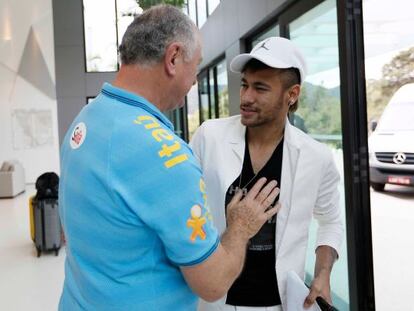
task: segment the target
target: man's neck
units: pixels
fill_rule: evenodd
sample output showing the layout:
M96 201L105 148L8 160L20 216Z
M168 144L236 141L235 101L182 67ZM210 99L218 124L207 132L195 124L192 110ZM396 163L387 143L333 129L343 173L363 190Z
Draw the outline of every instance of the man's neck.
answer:
M284 118L283 121L271 123L255 127L248 127L247 130L249 145L253 147L264 147L274 145L280 141L284 134L284 130L286 121Z
M162 112L166 111L169 107L165 107L166 100L164 95L165 91L162 87L161 74L157 71L161 70L156 65L152 67L144 67L133 65L121 66L121 67L115 79L112 84L115 86L143 97L158 108Z

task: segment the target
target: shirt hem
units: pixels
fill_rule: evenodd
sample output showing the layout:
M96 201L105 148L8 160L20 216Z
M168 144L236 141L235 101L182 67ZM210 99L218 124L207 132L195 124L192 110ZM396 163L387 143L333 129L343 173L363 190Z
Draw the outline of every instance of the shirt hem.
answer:
M183 262L185 263L179 262L174 262L173 260L173 263L179 266L191 266L196 265L202 262L208 258L211 254L215 252L216 248L217 249L220 242L220 240L218 236L215 243L204 255L197 259L189 262Z

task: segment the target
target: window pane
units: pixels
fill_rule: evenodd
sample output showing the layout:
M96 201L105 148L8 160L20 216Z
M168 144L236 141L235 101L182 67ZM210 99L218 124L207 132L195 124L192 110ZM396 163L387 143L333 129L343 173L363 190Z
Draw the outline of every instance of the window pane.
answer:
M210 104L211 118L216 118L216 114L215 95L215 79L214 67L209 70L209 77L210 85L209 83L210 90L209 94L210 100Z
M269 37L275 36L279 36L279 26L277 25L272 25L272 26L252 38L251 45L252 48L258 43L263 40Z
M226 60L222 60L217 66L217 80L218 90L219 112L219 117L228 117L229 115L229 108L228 87L227 71L226 64Z
M368 121L377 121L378 125L368 138L371 191L370 192L375 296L376 310L413 310L411 298L413 286L414 271L411 267L414 260L414 248L407 245L413 245L414 227L414 187L404 186L405 182L413 182L414 164L411 160L414 154L414 91L410 83L414 83L414 13L412 1L398 0L363 0L363 18L367 111ZM401 160L399 152L403 152L406 158L402 164Z
M171 112L171 122L173 123L174 127L174 133L183 139L184 139L184 133L182 115L183 117L183 108L179 108L172 111Z
M340 101L340 87L338 47L336 0L327 0L300 17L289 25L291 39L303 52L308 64L308 74L302 87L301 98L298 111L295 115L292 123L326 145L330 148L341 176L340 189L340 202L342 209L342 217L345 225L345 207L341 126ZM335 306L340 310L349 310L349 298L346 238L340 251L340 257L334 266L331 279L332 296ZM314 221L311 226L306 269L306 278L308 283L313 277L315 258L314 247L316 239L316 232L317 226Z
M86 64L87 72L112 71L117 71L117 52L115 12L115 4L114 0L83 0L84 10L85 43L86 57Z
M192 21L197 25L197 17L196 4L196 0L188 0L189 15Z
M184 14L189 15L188 1L185 1L183 4L182 8L181 8Z
M212 13L216 8L219 5L220 1L221 0L208 0L208 15L211 15Z
M209 119L209 96L208 83L207 74L205 74L199 78L199 93L201 112L201 119L200 121L202 122Z
M199 115L198 94L198 84L197 84L192 87L187 95L187 112L188 122L189 138L190 140L192 136L196 129L199 127L200 123Z
M117 2L117 11L118 33L118 46L122 43L122 38L126 30L129 25L134 19L135 16L141 13L142 13L142 9L140 8L135 0L116 0Z
M197 0L197 9L198 23L198 27L201 28L207 19L206 0Z

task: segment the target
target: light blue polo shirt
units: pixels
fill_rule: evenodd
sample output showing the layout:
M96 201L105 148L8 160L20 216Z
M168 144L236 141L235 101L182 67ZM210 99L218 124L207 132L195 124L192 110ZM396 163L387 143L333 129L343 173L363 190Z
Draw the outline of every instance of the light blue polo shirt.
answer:
M216 249L219 243L218 233L212 224L201 170L188 145L174 134L172 124L156 107L143 98L105 83L101 92L95 100L83 108L70 127L64 139L61 149L61 172L59 202L61 218L67 241L67 252L64 287L58 310L70 311L77 310L175 310L196 310L197 298L184 280L179 267L198 264L210 256Z

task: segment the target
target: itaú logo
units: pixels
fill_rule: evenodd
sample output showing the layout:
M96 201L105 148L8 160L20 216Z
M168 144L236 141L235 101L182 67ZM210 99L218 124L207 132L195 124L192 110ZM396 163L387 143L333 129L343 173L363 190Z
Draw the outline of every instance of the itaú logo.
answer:
M404 163L406 159L406 155L404 153L400 152L396 153L395 153L393 157L393 162L397 164L402 164Z

